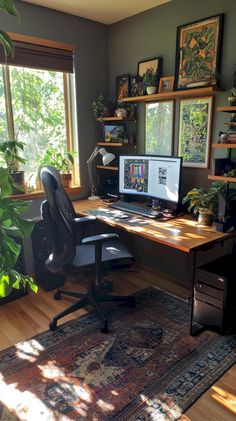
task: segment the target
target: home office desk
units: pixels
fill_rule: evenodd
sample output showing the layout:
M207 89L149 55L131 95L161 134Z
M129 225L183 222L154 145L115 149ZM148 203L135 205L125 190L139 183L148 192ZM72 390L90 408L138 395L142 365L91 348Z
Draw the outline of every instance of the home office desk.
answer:
M196 264L197 252L207 250L219 243L223 246L225 242L232 239L236 236L236 232L224 233L216 232L209 227L197 225L196 221L187 215L174 218L164 222L146 218L136 215L129 214L130 216L124 219L119 217L122 213L128 214L128 212L123 212L110 208L100 200L90 201L92 200L81 200L72 202L77 213L81 215L93 215L103 223L111 227L117 228L125 231L132 235L143 237L157 243L182 251L182 252L192 254L193 259L192 270L192 289L191 308L193 308L193 292ZM192 315L191 313L190 330L190 334L194 333Z

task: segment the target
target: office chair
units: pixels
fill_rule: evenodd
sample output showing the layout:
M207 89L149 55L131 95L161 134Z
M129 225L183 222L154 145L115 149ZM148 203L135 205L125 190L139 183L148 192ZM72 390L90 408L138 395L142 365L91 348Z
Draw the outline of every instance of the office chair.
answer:
M118 261L130 266L134 263L134 258L122 243L118 239L118 235L113 233L96 235L83 238L79 234L80 228L93 222L97 218L91 217L78 217L68 196L61 184L60 174L52 167L48 166L41 169L41 178L46 194L46 199L41 206L41 211L47 237L51 247L52 252L45 263L47 269L52 272L57 273L63 273L65 276L75 272L82 268L90 267L94 267L94 274L93 278L88 280L88 287L86 291L70 291L65 289L59 288L55 295L55 299L61 299L61 294L78 298L79 300L54 317L48 327L52 330L57 329L57 321L63 317L85 306L91 304L103 322L103 326L101 330L104 334L108 332L108 321L100 303L108 301L124 303L131 307L136 306L134 297L128 296L102 295L106 289L107 283L102 281L102 264L107 262L114 263Z

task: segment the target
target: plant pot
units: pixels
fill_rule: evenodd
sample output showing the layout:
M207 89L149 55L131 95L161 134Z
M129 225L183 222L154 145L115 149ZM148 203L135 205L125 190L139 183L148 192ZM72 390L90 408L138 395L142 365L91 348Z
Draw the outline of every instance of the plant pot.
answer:
M231 106L235 106L236 104L236 96L229 96L228 99L229 103Z
M11 172L10 174L13 180L14 184L19 186L23 189L21 190L17 188L18 187L13 186L12 194L23 194L25 192L24 185L24 171L19 171L15 172Z
M212 215L208 213L208 210L206 209L199 209L198 223L199 225L203 225L208 226L212 224Z
M68 174L61 174L61 178L62 184L64 188L69 188L70 186L71 181L72 177L70 173Z
M19 290L15 289L12 289L12 291L9 295L5 297L1 297L0 300L0 306L8 303L12 301L23 297L27 295L28 293L28 289L23 287L22 286Z
M147 89L147 93L148 95L155 94L157 91L157 87L155 86L147 86L146 91Z

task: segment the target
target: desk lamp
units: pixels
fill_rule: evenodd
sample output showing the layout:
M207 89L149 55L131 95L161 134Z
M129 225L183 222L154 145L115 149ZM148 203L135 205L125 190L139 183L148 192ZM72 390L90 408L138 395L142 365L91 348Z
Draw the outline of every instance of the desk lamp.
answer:
M92 163L99 152L102 156L102 161L104 166L108 165L115 157L115 155L106 151L106 149L104 148L95 147L95 148L91 155L87 161L88 167L89 184L91 191L91 196L88 197L89 200L95 200L100 198L95 194L96 192L96 187L94 181L93 174L93 170Z

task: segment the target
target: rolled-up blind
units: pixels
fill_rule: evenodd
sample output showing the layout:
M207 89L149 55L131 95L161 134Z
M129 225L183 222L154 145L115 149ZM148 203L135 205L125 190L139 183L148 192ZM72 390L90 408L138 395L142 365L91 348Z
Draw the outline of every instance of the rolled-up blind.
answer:
M49 70L65 72L69 73L73 73L73 51L66 50L23 42L18 41L14 41L15 51L14 56L5 57L3 49L0 50L0 64L11 64L17 66L28 67Z

